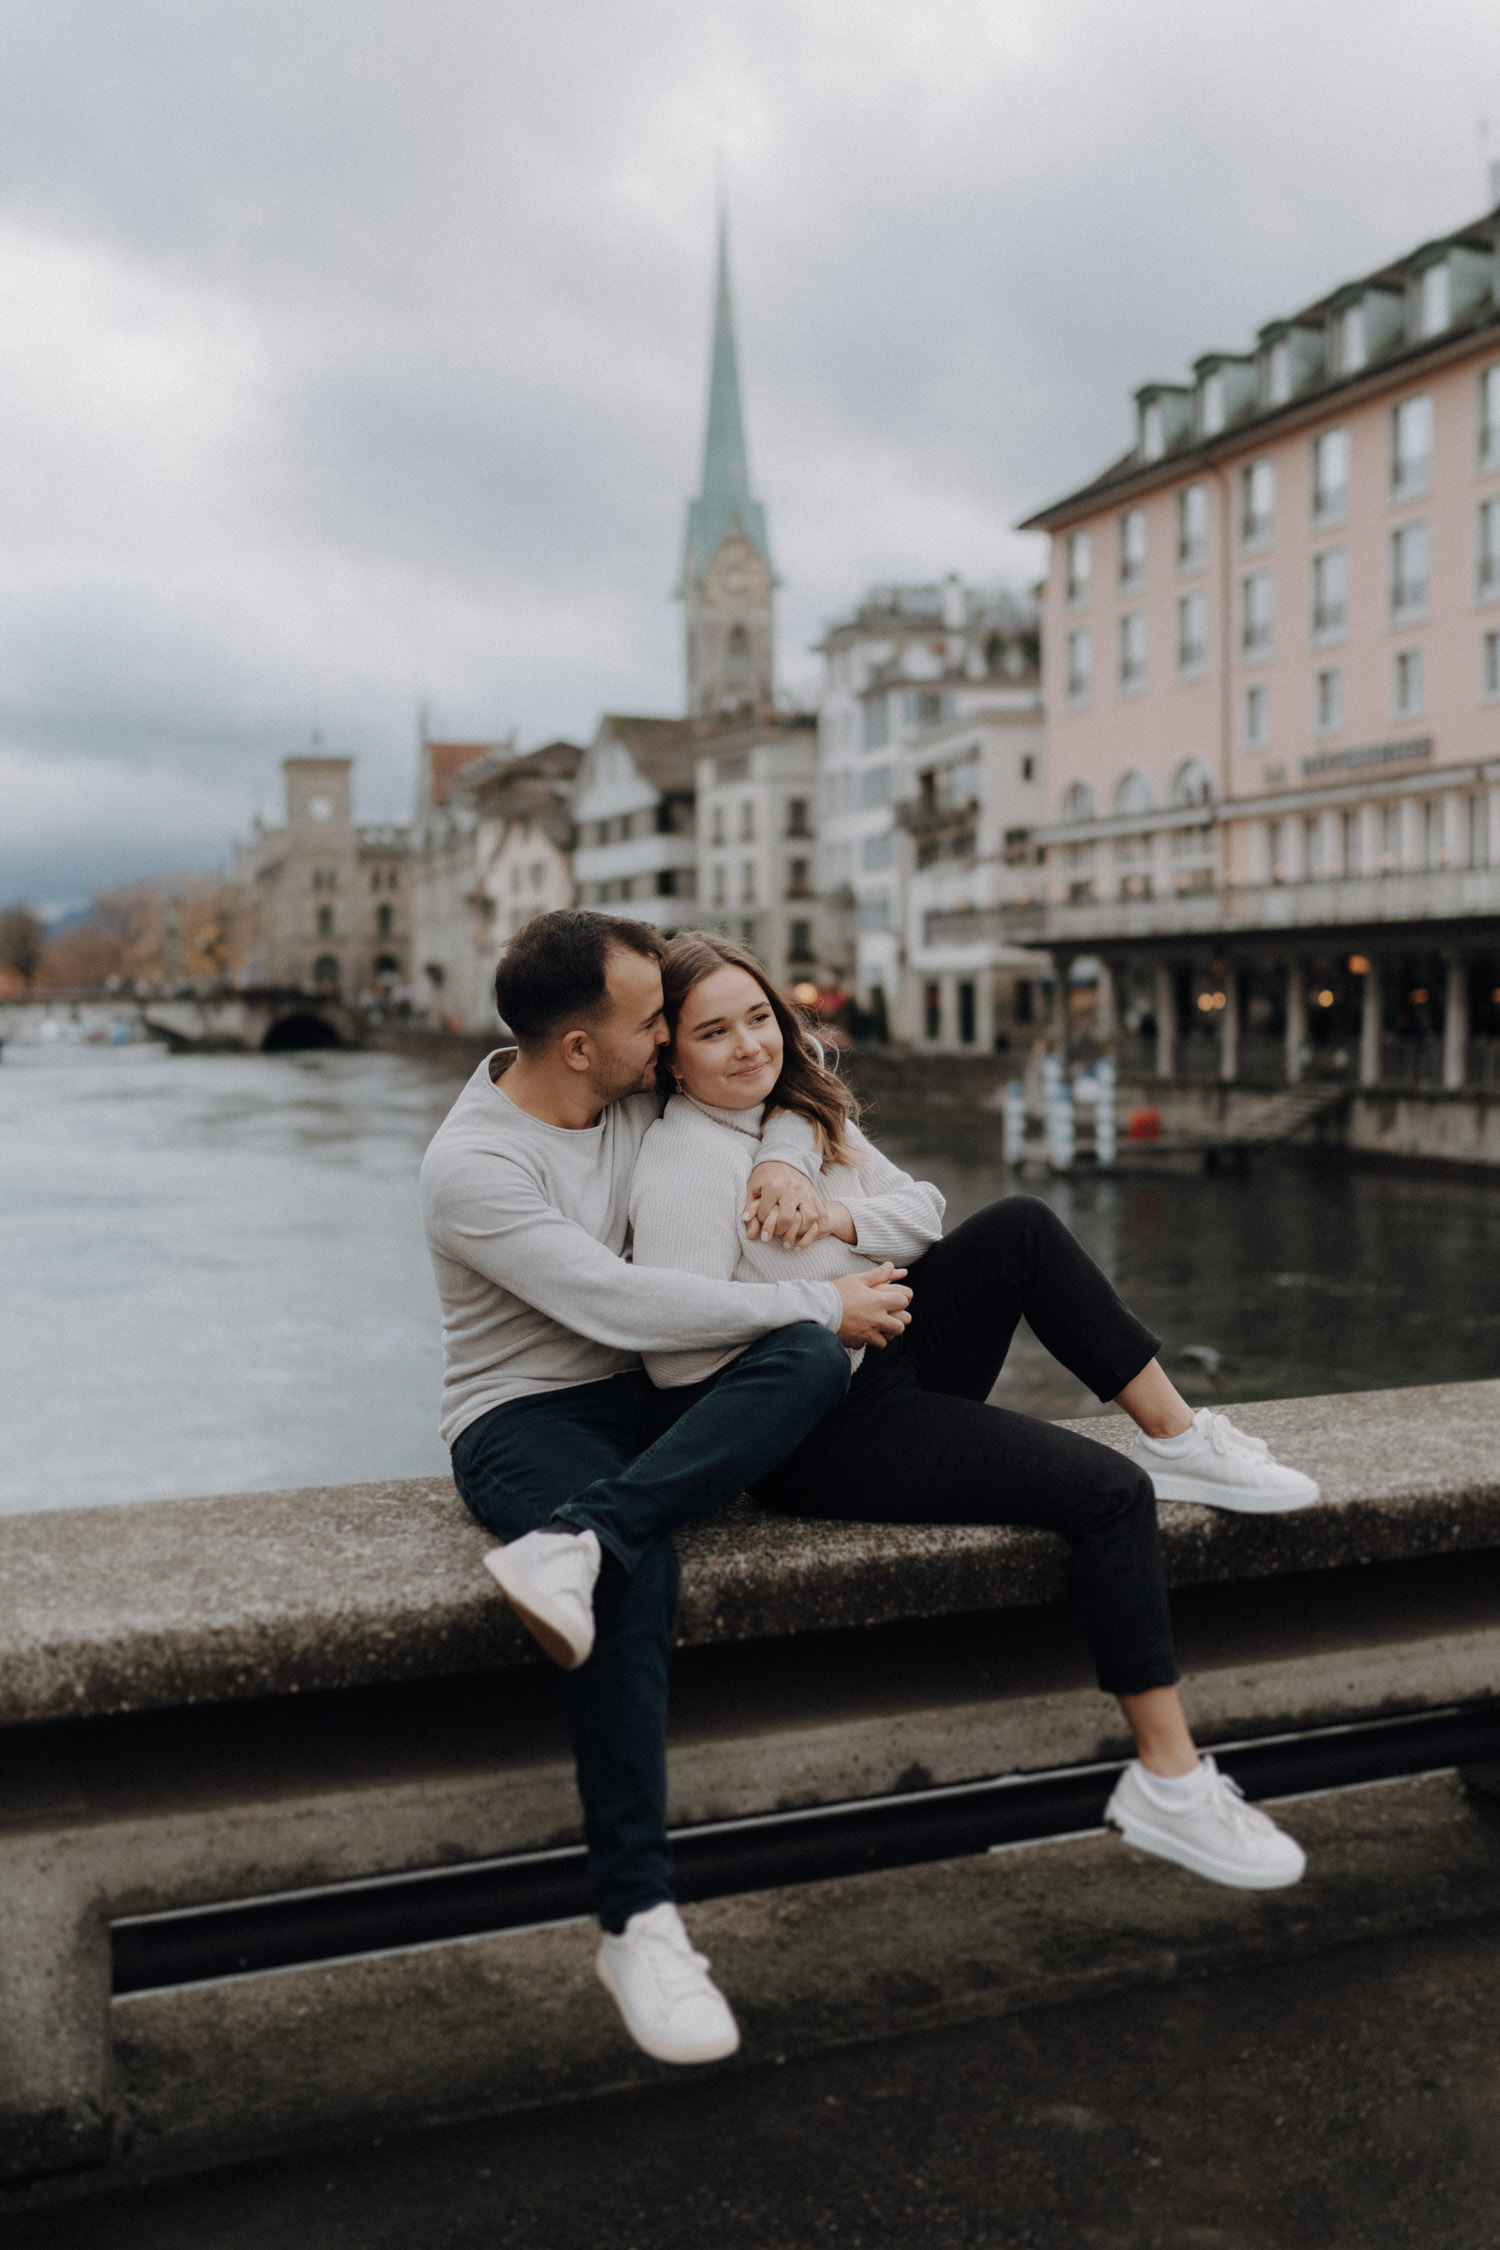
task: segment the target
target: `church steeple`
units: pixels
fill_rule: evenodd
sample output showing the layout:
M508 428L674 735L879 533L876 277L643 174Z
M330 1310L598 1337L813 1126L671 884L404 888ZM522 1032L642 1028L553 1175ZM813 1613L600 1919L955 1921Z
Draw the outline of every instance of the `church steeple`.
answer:
M685 605L688 713L702 718L752 718L769 710L775 701L772 620L773 575L763 507L751 494L741 403L728 258L727 213L720 204L710 384L700 493L688 506L681 592Z

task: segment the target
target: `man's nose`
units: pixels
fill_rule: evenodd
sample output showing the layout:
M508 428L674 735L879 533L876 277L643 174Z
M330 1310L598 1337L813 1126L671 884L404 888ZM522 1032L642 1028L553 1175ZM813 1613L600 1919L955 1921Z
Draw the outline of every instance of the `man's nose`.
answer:
M654 1046L659 1047L668 1043L670 1036L669 1028L662 1022L658 1022L654 1030Z

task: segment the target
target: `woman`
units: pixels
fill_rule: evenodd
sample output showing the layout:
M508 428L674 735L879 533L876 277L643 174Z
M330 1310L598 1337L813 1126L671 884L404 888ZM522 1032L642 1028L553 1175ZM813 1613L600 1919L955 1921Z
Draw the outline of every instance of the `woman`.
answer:
M641 1146L630 1194L635 1263L727 1278L772 1279L786 1273L784 1248L748 1240L740 1221L765 1114L788 1108L811 1120L824 1153L822 1218L796 1251L799 1275L831 1279L873 1259L908 1266L913 1298L907 1330L857 1364L846 1399L755 1492L765 1506L795 1515L868 1521L1023 1524L1055 1531L1070 1543L1074 1583L1101 1685L1118 1698L1138 1752L1112 1795L1106 1817L1134 1844L1236 1888L1277 1888L1300 1879L1305 1855L1194 1747L1180 1703L1155 1505L1157 1494L1263 1513L1308 1504L1318 1489L1220 1416L1188 1409L1154 1357L1157 1345L1046 1204L1020 1195L997 1201L942 1238L943 1198L887 1161L858 1130L851 1098L749 951L713 934L690 932L672 941L663 969L672 1098ZM1061 1363L1137 1423L1131 1457L1061 1427L985 1405L1021 1317ZM734 1354L648 1354L646 1368L659 1388L701 1382Z

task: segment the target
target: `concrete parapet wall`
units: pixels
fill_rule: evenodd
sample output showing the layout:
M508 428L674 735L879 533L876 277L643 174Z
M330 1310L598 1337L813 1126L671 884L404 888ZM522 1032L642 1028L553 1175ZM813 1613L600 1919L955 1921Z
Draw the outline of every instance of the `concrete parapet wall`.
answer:
M16 2181L115 2165L154 2168L389 2124L441 2046L432 2102L446 2116L629 2080L641 2070L578 1966L581 1934L487 1940L411 1955L110 2002L111 1919L548 1848L579 1834L559 1684L495 1597L478 1563L486 1542L445 1481L428 1481L27 1516L0 1521L0 1859L0 2172ZM882 1528L783 1521L744 1509L688 1534L671 1753L673 1821L688 1824L1121 1755L1118 1710L1096 1688L1065 1592L1063 1545L1040 1532ZM1183 1507L1161 1509L1188 1703L1205 1741L1488 1699L1500 1675L1500 1382L1283 1402L1235 1412L1324 1482L1323 1505L1291 1517L1254 1519ZM561 1944L579 2045L538 2074L537 2000ZM295 2101L276 2082L275 2047L295 2019L317 2066ZM866 2036L867 1990L843 2032L833 1997L819 2000L820 2036ZM1109 1419L1079 1425L1090 1438L1123 1444L1129 1426ZM788 2023L801 2003L796 1975L766 2018ZM470 2004L500 2015L495 2037L474 2038ZM780 1892L745 1924L777 1928ZM402 2010L392 2058L375 2054Z

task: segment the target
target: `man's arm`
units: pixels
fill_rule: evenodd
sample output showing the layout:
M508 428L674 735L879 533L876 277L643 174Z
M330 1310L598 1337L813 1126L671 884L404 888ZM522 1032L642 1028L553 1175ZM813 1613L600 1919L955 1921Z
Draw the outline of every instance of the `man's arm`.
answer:
M615 1255L546 1202L541 1190L522 1168L497 1157L484 1191L460 1188L440 1172L424 1177L424 1216L433 1245L575 1333L616 1349L641 1352L748 1343L781 1326L805 1319L837 1331L846 1314L839 1293L830 1282L741 1283L636 1266Z
M822 1162L812 1122L794 1111L778 1110L767 1120L761 1135L761 1158L749 1176L742 1219L748 1240L782 1238L784 1247L799 1247L822 1231L819 1222L823 1204L819 1187Z

